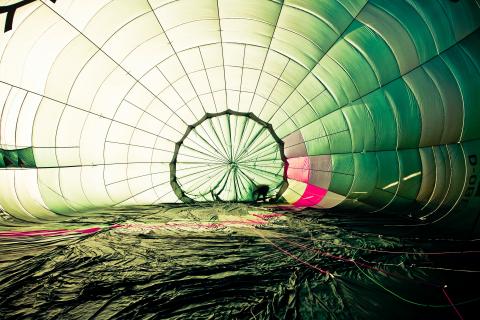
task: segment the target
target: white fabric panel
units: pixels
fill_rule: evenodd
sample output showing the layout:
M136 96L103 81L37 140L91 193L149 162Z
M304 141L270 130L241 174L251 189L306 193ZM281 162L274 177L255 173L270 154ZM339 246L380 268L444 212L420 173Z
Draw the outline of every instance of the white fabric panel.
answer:
M12 25L12 29L16 29L23 23L25 19L29 18L31 14L39 8L42 4L39 0L38 2L33 2L23 6L16 9L13 22ZM8 4L18 3L20 1L16 0L18 1L7 1L7 5Z
M183 102L187 102L190 101L197 96L197 93L195 89L192 85L191 80L186 76L180 79L174 83L173 82L173 87L176 92L181 96Z
M118 62L122 61L127 55L144 42L162 33L163 31L159 25L154 14L152 13L148 13L137 17L135 19L129 22L120 29L103 45L102 50L106 52L112 59Z
M135 85L135 80L130 76L125 74L125 73L122 69L118 67L105 79L96 93L90 111L96 114L109 118L113 118L116 111L119 105L132 87Z
M120 182L124 180L126 176L126 172L128 164L124 163L118 163L120 164L115 164L109 165L105 167L103 175L105 180L105 185L107 186L107 190L113 185ZM113 194L109 192L111 196Z
M247 19L258 20L263 21L274 26L275 24L281 9L281 4L273 1L244 0L241 1L231 0L218 0L220 16L222 19L243 17Z
M55 146L57 130L57 125L64 110L65 105L50 99L43 98L38 108L33 127L32 142L34 146ZM34 148L34 153L36 164L40 167L53 167L58 165L55 153L55 149L50 148L46 149L38 148Z
M226 66L225 69L225 76L227 80L226 83L226 87L227 89L240 90L240 85L242 73L242 69L239 67L232 67Z
M207 73L203 70L195 72L194 72L189 75L189 77L194 87L196 92L200 95L201 94L209 93L210 91L209 78L211 77L207 77ZM214 90L213 87L212 90Z
M180 25L165 32L170 40L175 51L180 51L198 46L220 42L220 34L218 21L214 20L207 20L203 21L194 21L186 24Z
M72 147L76 146L78 147L81 134L86 118L87 120L88 113L82 110L66 106L60 119L58 123L58 130L56 127L57 132L54 139L50 144L55 142L55 146L60 147Z
M157 95L169 85L168 81L158 69L158 68L154 67L149 71L141 78L139 82L144 86L148 88L155 95Z
M81 175L81 181L85 195L89 201L97 206L108 206L112 204L112 200L109 196L106 189L104 180L103 175L103 166L88 166L82 168ZM68 188L68 184L62 184L62 188Z
M242 77L242 83L241 90L243 91L254 92L260 75L260 70L252 69L248 69L244 68L243 70Z
M112 200L115 204L120 203L126 199L131 196L131 191L129 187L128 183L125 179L125 181L121 181L116 183L111 184L107 186L107 190Z
M105 144L105 148L104 153L105 163L110 164L106 166L105 165L105 169L111 167L110 163L111 164L120 163L128 163L128 151L129 147L128 144L122 144L118 143L106 142Z
M150 176L140 177L128 180L129 185L131 192L132 190L133 197L122 203L127 204L133 203L138 204L150 204L154 202L158 197L158 196L153 188L153 186Z
M221 19L222 38L224 42L242 43L265 47L268 47L275 27L266 23L252 20L232 19Z
M144 42L129 54L121 63L122 67L136 79L139 79L160 62L174 54L173 50L165 34L161 34ZM155 52L154 56L151 52Z
M225 61L225 65L232 66L238 66L242 67L243 65L245 47L246 46L241 44L225 43L223 46L223 53Z
M109 4L113 0L97 0L93 1L77 0L67 0L57 1L53 3L47 0L40 0L45 4L55 11L59 13L67 21L78 29L82 31L92 18L103 8Z
M77 166L81 165L80 152L79 147L69 148L55 147L54 149L52 148L46 149L49 150L53 150L54 151L57 159L58 166L62 167L65 166L65 167L72 166Z
M15 181L18 176L23 176L15 170L0 170L0 190L3 190L0 193L0 202L5 211L14 217L23 220L33 222L38 222L37 218L30 213L28 209L24 208L18 195L15 186ZM29 197L26 195L21 195L25 202L25 197Z
M115 121L113 121L110 126L108 131L107 140L105 141L117 142L125 144L128 144L130 138L134 130L134 128L125 124L120 123Z
M110 37L111 37L121 28L129 22L151 10L150 6L146 0L137 1L123 0L113 0L97 11L93 17L89 21L87 25L83 28L82 33L89 39L98 46L102 47Z
M41 96L34 94L28 93L25 98L18 116L15 135L16 136L15 143L18 148L23 148L32 146L32 141L33 127L34 119L42 98Z
M181 97L175 90L173 87L169 86L163 91L158 95L159 99L168 106L171 110L175 111L185 104Z
M51 67L55 62L58 56L62 51L78 34L76 30L65 24L60 21L52 25L42 34L37 37L34 43L29 49L28 55L25 58L23 68L22 83L23 87L35 92L42 93L44 91Z
M136 83L130 90L124 100L136 106L142 110L146 110L151 103L159 102L159 100L155 98L151 92L140 83Z
M93 205L88 199L85 195L81 179L82 177L82 173L84 169L80 167L73 167L71 168L64 168L59 171L59 181L61 188L62 196L71 208L78 211L87 209Z
M50 71L45 88L45 95L54 99L61 101L67 101L71 92L72 87L77 79L79 74L87 63L95 54L99 50L95 46L84 37L79 35L63 48L63 50L58 55L50 69Z
M25 80L30 86L34 82L38 81L36 77L30 77L26 67L26 63L31 55L33 49L40 43L36 42L56 23L61 19L46 6L41 6L36 10L34 10L28 18L24 20L9 40L0 61L0 73L2 76L2 80L14 85L21 86L29 90L33 90L37 89L26 86L22 86ZM51 41L45 42L39 44L45 45ZM38 53L36 58L41 58ZM48 67L50 63L44 64ZM51 46L57 46L52 43Z
M202 58L206 69L207 68L215 67L219 66L223 66L223 53L222 46L219 44L210 44L212 45L207 45L200 47ZM222 40L225 41L225 39Z
M96 165L104 163L103 155L104 147L104 143L111 120L104 119L98 116L89 114L86 120L80 139L80 155L82 164L87 165Z
M224 71L223 67L212 67L214 68L210 68L206 71L209 83L213 92L225 89L225 80Z
M4 149L15 149L16 143L16 131L17 123L20 111L23 103L26 97L27 93L26 91L16 88L12 88L9 95L4 104L3 109L1 114L0 125L0 145Z
M62 192L59 181L60 171L63 170L67 170L70 168L50 168L44 169L37 170L38 174L38 185L42 198L44 202L51 211L55 212L59 212L63 215L69 215L73 210L67 203L65 199L62 195Z
M181 25L195 20L218 19L217 11L216 0L184 0L182 1L176 1L165 5L155 10L155 12L161 22L164 29L168 30L176 26Z
M135 130L132 136L129 144L133 146L138 146L147 148L140 153L136 155L131 149L130 154L134 155L128 158L137 161L149 162L151 157L151 148L153 148L155 144L156 137L152 135L139 130Z
M199 48L194 48L186 50L185 50L178 53L178 56L181 62L187 73L189 73L197 71L204 69L204 65L202 59Z
M110 58L100 51L93 56L81 70L81 71L76 78L71 91L68 101L69 104L86 110L90 109L98 89L104 81L117 66Z

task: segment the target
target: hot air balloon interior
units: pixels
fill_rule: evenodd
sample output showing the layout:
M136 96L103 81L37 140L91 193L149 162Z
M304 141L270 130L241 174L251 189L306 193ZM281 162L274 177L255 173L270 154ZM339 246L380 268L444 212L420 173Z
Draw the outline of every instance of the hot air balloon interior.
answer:
M0 318L11 319L444 319L474 319L478 307L480 215L480 0L0 0Z

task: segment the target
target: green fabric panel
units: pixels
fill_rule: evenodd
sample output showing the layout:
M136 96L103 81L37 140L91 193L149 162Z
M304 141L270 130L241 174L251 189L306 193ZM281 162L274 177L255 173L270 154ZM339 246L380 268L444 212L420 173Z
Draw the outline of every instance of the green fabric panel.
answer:
M328 91L324 91L324 92L320 94L316 97L309 103L315 111L319 117L325 116L326 115L338 109L338 106L332 96Z
M464 206L465 209L472 208L476 208L478 211L478 207L480 203L480 140L476 140L474 141L466 142L461 144L463 148L466 164L467 165L465 175L466 173L466 178L464 182L464 186L461 200L459 205Z
M414 44L410 36L403 25L386 11L371 3L368 3L357 17L357 20L368 26L382 37L391 49L394 54L398 64L401 74L404 74L419 65L418 55Z
M276 114L275 117L282 117L286 119L278 122L278 123L282 123L282 125L278 127L274 128L276 134L281 138L283 138L287 136L293 132L298 130L298 128L293 121L286 116L283 111L279 110Z
M328 136L329 142L330 140L330 145L331 153L335 154L342 153L350 153L352 149L352 143L350 133L351 132L345 131L341 132L339 132Z
M18 152L17 150L18 156L24 167L33 168L37 167L36 166L33 150L33 148L29 147L31 148L19 149Z
M373 90L379 86L378 80L372 68L366 59L351 45L346 41L340 41L329 51L329 56L342 66L342 68L346 71L356 90L353 92L358 92L361 96ZM350 100L358 98L357 96Z
M327 136L324 137L316 138L305 142L306 147L308 155L327 155L331 154L330 146L330 142Z
M298 113L302 112L302 108L307 105L307 101L302 97L298 91L294 91L288 98L284 104L283 103L282 109L287 115L291 116L297 113Z
M342 110L337 110L322 118L321 121L322 122L325 129L326 134L328 135L336 133L348 129L347 122L346 124L345 118L342 112Z
M345 72L336 64L332 60L327 57L321 63L317 64L315 68L311 71L315 76L320 79L327 90L332 96L337 106L341 106L347 104L349 101L348 95L347 88L342 87L342 84L339 80L340 75L341 74L344 78L346 77ZM330 72L339 72L339 74L333 74Z
M329 187L329 191L335 192L335 193L346 196L348 193L353 182L353 175L349 175L337 173L333 173L332 176L331 182Z
M395 199L389 207L389 209L396 210L405 210L405 207L414 204L421 185L421 161L418 149L398 150L399 167L400 171L400 178L398 188Z
M344 39L354 45L364 56L368 61L369 64L373 69L381 84L384 84L393 79L400 76L400 72L397 61L391 49L382 38L368 27L357 21L354 21L347 31Z
M368 0L337 0L337 2L347 9L351 16L356 16L358 13L363 7L367 1Z
M444 127L444 117L443 102L437 87L432 80L424 70L423 68L418 68L404 76L404 79L409 88L413 93L418 104L421 116L421 133L419 145L420 147L427 146L438 145L441 139Z
M332 157L332 176L329 188L330 191L346 196L349 192L352 185L355 172L354 171L355 168L352 154L333 154Z
M417 195L416 199L421 205L425 205L427 203L435 188L436 178L436 173L435 160L432 148L428 147L423 148L418 148L421 161L421 167L422 173L421 180L421 186Z
M305 4L303 3L299 4L298 1L289 1L284 3L278 25L303 36L315 44L316 47L320 48L322 52L326 51L336 39L336 31L322 20L317 17L315 13L305 8ZM324 8L313 8L313 10L321 11ZM339 16L340 20L343 17ZM318 61L319 57L315 60Z
M451 172L451 176L449 188L444 200L443 207L446 209L443 211L450 211L455 205L457 201L462 195L465 180L466 172L465 161L466 161L463 150L459 144L452 144L446 146L449 157L450 163Z
M4 168L5 167L4 156L2 150L0 150L0 168Z
M439 5L443 7L443 9L446 13L450 21L450 25L453 26L454 31L456 40L458 41L463 38L474 30L480 26L480 12L478 9L478 3L475 1L460 1L456 2L444 0L439 1Z
M16 150L4 150L3 153L4 159L4 163L6 167L19 167L19 161L18 154Z
M417 207L414 200L405 198L397 194L391 202L385 207L384 212L388 213L389 214L395 214L404 216L408 216L411 210L416 210Z
M352 152L372 151L375 150L375 129L373 121L369 111L364 104L353 104L355 105L348 106L342 109L349 129L352 141Z
M368 203L378 209L376 210L383 208L389 204L394 197L399 184L391 184L398 182L399 172L398 159L397 152L393 151L383 151L375 153L377 159L376 164L378 172L375 189L371 194ZM392 185L390 188L389 185Z
M449 175L448 186L445 187L442 194L442 198L440 207L431 210L431 214L426 217L430 221L442 220L448 215L458 202L462 195L466 175L465 158L462 148L459 144L452 144L444 147L448 157L448 168Z
M436 174L435 181L435 187L431 196L428 203L423 210L423 213L426 214L433 212L435 210L441 205L448 190L448 186L450 182L450 175L451 171L450 162L448 158L448 154L445 146L436 146L432 148L434 154Z
M424 62L436 54L436 46L432 35L425 22L415 9L405 1L377 0L372 0L371 3L383 9L395 18L404 28L407 32L415 45L420 64Z
M281 74L280 79L284 81L293 88L296 88L305 78L310 72L310 70L313 66L309 69L306 68L300 64L297 63L292 60L290 61L289 61L283 73Z
M38 185L40 193L44 202L50 211L64 214L73 213L74 211L68 204L66 200L62 196L62 195L57 192L50 187L50 185L43 181L43 175L54 175L56 171L57 176L58 178L58 168L53 169L47 169L39 170L39 177L38 179L40 183Z
M458 151L453 151L451 147L457 148L457 145L448 146L451 155L455 154L455 162L458 163L458 168L454 168L454 171L460 170L453 174L458 178L458 173L464 172L465 176L458 181L461 185L462 189L460 192L458 201L454 209L450 212L446 211L441 215L436 216L436 219L440 219L435 225L452 234L457 234L460 232L473 232L478 214L478 209L480 206L480 179L478 171L480 168L480 140L466 142L461 144L461 148L463 153L463 170L461 166L462 162L460 157L457 158ZM477 232L480 232L477 222ZM458 186L452 187L458 190Z
M312 109L310 105L306 105L300 110L291 117L294 122L297 126L298 128L302 128L307 125L311 123L313 119L316 119L316 114L314 110Z
M394 192L398 189L398 184L392 184L398 182L399 176L399 162L398 158L397 151L382 151L376 153L377 158L378 172L377 183L376 185L377 189L386 190L390 192Z
M352 21L352 16L347 9L336 1L324 0L309 1L307 0L285 0L284 5L292 6L302 8L306 11L309 12L318 17L328 25L337 34L341 34L346 26ZM308 35L315 35L316 31L315 29ZM308 31L304 29L304 32Z
M404 81L400 80L393 82L386 86L384 90L388 101L394 112L397 125L397 144L399 149L406 148L414 148L418 147L421 133L421 117L417 102L413 94Z
M423 20L427 25L433 37L437 47L438 53L446 49L452 45L456 41L454 32L450 20L442 6L437 4L433 5L430 1L421 1L407 0L410 5L414 8L423 19Z
M275 86L275 87L271 92L270 96L268 98L270 103L273 103L272 108L272 109L276 109L276 108L284 103L291 93L293 93L294 89L294 88L282 81L278 81Z
M317 119L311 123L301 128L300 130L303 137L304 141L309 141L313 139L326 136L326 131L325 133L324 127L320 119Z
M339 173L347 174L350 175L354 175L355 171L354 172L355 166L354 159L352 154L333 154L331 157L331 168L332 172Z
M359 201L368 203L371 194L375 189L378 173L377 161L376 158L375 153L371 152L365 153L355 153L353 154L355 169L355 174L351 190L349 197L351 199L356 199Z
M477 72L480 72L480 41L478 40L478 36L480 32L478 31L476 32L459 43L459 47L462 48L470 59L472 65L476 67Z
M334 154L337 153L344 153L351 152L352 148L352 143L350 135L346 121L342 111L338 110L321 119L323 124L330 143L330 152Z
M358 90L344 66L337 60L335 56L329 54L322 59L319 64L325 68L328 72L330 74L334 76L334 78L329 80L329 82L325 81L326 86L334 89L333 94L336 99L336 101L339 106L343 106L349 102L353 101L359 97ZM348 100L340 100L341 94L337 94L337 92L341 92L346 93L344 97ZM330 50L331 52L336 46L337 48L338 43Z
M386 99L383 90L377 90L362 99L372 116L375 130L375 150L390 150L396 148L397 140L397 128L393 111Z
M330 26L320 19L315 15L304 9L299 9L295 7L288 6L288 2L283 7L277 25L292 31L308 39L312 39L316 46L320 48L324 52L333 44L337 37L337 32ZM349 24L345 20L344 24Z
M305 99L309 102L316 98L318 96L323 93L324 89L325 89L321 82L311 73L309 73L296 89Z
M462 96L457 81L449 68L441 57L438 57L423 65L423 68L435 84L441 97L444 113L444 122L442 136L441 134L440 144L444 144L453 143L459 141L462 132L463 122L463 117Z
M462 94L464 111L464 124L462 136L462 141L480 138L480 127L478 124L478 119L480 119L480 108L478 107L480 104L480 92L478 88L478 83L480 83L480 75L477 69L473 67L470 57L462 49L456 46L449 50L442 56L447 64L449 66L458 82Z
M328 48L335 40L335 33L331 30L320 20L314 16L304 11L284 5L277 23L278 28L275 31L275 37L272 37L270 47L271 49L279 52L308 69L313 68L324 53L324 48ZM316 29L317 33L312 32ZM299 23L301 20L304 24Z

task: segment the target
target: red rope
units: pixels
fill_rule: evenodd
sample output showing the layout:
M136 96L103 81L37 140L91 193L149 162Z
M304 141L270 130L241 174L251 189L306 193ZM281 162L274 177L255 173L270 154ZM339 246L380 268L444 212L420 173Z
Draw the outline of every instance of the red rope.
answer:
M442 289L443 293L447 299L450 305L451 305L455 312L461 320L465 320L464 319L455 305L447 293L445 289L446 286L445 285Z

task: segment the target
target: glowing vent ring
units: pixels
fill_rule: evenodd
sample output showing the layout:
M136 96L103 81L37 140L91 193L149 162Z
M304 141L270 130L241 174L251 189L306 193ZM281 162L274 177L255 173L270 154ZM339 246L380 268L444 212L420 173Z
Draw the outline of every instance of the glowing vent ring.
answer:
M262 120L252 113L239 112L228 109L218 113L206 113L199 121L189 126L181 139L176 143L173 157L170 163L170 181L172 188L179 199L185 203L191 203L197 200L211 200L234 201L239 202L252 200L252 190L260 184L267 184L270 188L269 196L277 200L288 187L287 176L288 163L284 151L284 143L274 131L272 125ZM250 126L249 134L243 134L242 125L238 125L237 132L230 128L230 123L241 121L243 128ZM195 142L193 138L199 141L210 139L214 142L208 149ZM196 185L192 183L190 190L186 190L185 182L187 175L191 180L197 179ZM235 190L225 191L230 180ZM209 133L201 126L204 124L213 129ZM189 162L188 160L194 157L202 162ZM262 177L268 182L259 183ZM257 156L249 155L251 149ZM245 183L239 183L242 178ZM243 185L242 190L237 185ZM256 132L253 136L250 132ZM195 155L190 156L193 151ZM251 146L256 144L256 148Z

